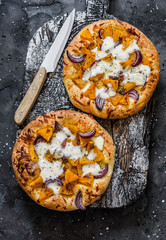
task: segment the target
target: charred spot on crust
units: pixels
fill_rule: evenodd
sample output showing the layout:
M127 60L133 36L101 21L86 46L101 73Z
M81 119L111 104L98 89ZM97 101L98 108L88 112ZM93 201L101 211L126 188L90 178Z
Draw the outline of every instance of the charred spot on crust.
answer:
M111 114L114 110L112 109L107 111L108 115L107 113L107 118L109 119Z
M140 36L136 33L134 28L131 28L126 30L133 35L137 36L138 37Z

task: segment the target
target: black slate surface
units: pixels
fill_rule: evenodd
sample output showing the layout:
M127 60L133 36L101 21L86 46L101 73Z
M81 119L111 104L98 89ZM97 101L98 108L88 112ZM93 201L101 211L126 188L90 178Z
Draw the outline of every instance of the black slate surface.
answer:
M16 182L11 165L11 154L16 132L16 127L13 120L13 116L16 109L16 102L21 100L20 93L23 87L24 71L24 65L28 43L35 31L45 22L56 16L71 11L74 7L78 10L85 10L85 0L25 0L0 0L0 129L1 127L0 136L0 239L35 239L97 239L138 239L142 240L147 239L166 239L166 183L165 179L166 173L166 123L165 119L166 111L166 97L165 99L166 87L164 67L166 59L165 49L166 47L166 16L165 11L166 5L166 1L162 0L114 0L110 1L109 13L122 20L127 21L142 30L152 41L160 53L161 67L161 75L159 84L156 90L155 120L153 128L151 132L150 157L150 165L147 188L145 194L135 203L125 208L112 210L104 209L88 209L84 212L60 213L45 209L35 204L19 187Z

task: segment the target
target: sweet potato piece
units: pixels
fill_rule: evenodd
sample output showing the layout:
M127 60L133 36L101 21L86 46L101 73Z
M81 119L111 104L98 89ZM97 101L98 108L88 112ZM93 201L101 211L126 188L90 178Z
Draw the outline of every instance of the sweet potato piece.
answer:
M110 83L110 79L101 79L102 82L106 85Z
M128 94L129 93L125 94L121 100L120 99L119 104L127 106L129 103L129 99Z
M71 124L67 122L65 122L64 125L65 127L70 128L68 129L72 132L70 133L76 134L77 134L77 133L79 130L78 126L73 124Z
M109 54L109 55L101 59L101 60L110 62L113 58L112 54Z
M129 38L125 38L122 42L123 48L124 51L126 49L133 43L133 39Z
M102 81L100 80L97 82L95 82L95 86L99 89L103 87L104 85Z
M74 183L68 183L70 184L66 184L62 186L59 192L61 194L63 194L69 196L73 194L73 189L75 185Z
M103 79L104 73L100 74L99 74L93 77L89 78L89 81L94 81L95 82L101 79L102 77Z
M53 133L53 128L51 127L45 127L47 128L43 128L37 131L37 133L41 136L42 136L48 143Z
M45 155L46 156L44 156L47 161L52 162L54 157L50 152L48 149L46 153Z
M50 188L49 188L45 187L47 188L42 188L38 201L39 199L39 202L41 202L45 200L53 195L54 195L54 193L52 189Z
M82 176L83 172L82 169L82 165L78 164L77 167L77 174L79 177Z
M73 82L81 89L82 89L87 85L87 81L85 81L81 79L73 79Z
M100 27L99 26L95 24L93 27L93 32L99 33L98 32Z
M116 42L120 39L118 38L126 38L128 35L129 34L125 31L121 29L117 28L115 29L113 29L113 35L112 36L115 42Z
M131 67L133 63L133 60L130 59L124 62L120 62L121 66L122 64L123 69L127 67Z
M41 176L37 178L28 185L35 188L41 188L43 185L43 178Z
M87 145L91 138L83 138L80 136L79 135L80 145L81 147L85 147Z
M94 83L92 84L91 85L84 93L84 96L88 97L90 99L94 100L96 97L95 88L95 84Z
M112 25L110 24L102 31L101 32L102 37L105 38L108 36L112 37Z
M78 178L78 183L80 183L90 187L92 187L94 178L94 176L90 173L86 174L85 176L81 177Z
M90 150L94 148L94 143L91 139L88 143L87 148L88 153Z
M120 103L119 102L123 97L124 96L118 93L117 92L115 96L110 98L110 100L114 106L116 106Z
M110 82L112 86L114 91L116 92L118 90L119 82L118 80L111 80L110 78Z
M76 160L68 159L68 162L73 166L77 166L78 164L78 160Z
M95 61L95 57L92 56L92 57L88 55L87 55L85 59L84 65L83 68L85 70L89 68L90 68L90 67Z
M65 183L67 184L72 182L77 181L78 178L79 177L70 170L68 168L67 171L65 173Z
M125 92L127 92L134 88L136 85L136 83L134 82L129 82L125 84L124 87Z
M29 144L29 146L28 147L31 159L33 162L40 160L39 159L36 153L35 148L33 144Z
M94 149L94 153L96 153L96 156L94 160L95 162L99 162L103 160L104 160L104 156L102 151L100 150L95 146Z
M73 79L73 80L78 79L82 79L83 73L83 69L81 67L74 76Z
M93 40L93 37L89 30L90 29L85 29L80 35L81 40L82 39L85 39L90 41Z
M83 156L83 157L79 159L79 164L82 165L94 164L95 162L91 160L90 160L85 156Z

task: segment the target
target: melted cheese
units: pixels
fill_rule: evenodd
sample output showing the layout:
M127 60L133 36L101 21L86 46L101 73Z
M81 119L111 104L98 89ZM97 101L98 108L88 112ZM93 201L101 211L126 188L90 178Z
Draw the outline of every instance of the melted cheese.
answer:
M94 138L93 137L94 145L97 146L98 149L102 151L103 149L104 144L104 140L102 136L98 136L100 137Z
M83 175L83 176L89 173L90 173L95 176L96 175L98 175L101 170L100 166L98 165L100 164L94 163L96 164L91 164L85 165L82 167Z
M95 159L96 155L92 149L87 156L88 159L93 161Z

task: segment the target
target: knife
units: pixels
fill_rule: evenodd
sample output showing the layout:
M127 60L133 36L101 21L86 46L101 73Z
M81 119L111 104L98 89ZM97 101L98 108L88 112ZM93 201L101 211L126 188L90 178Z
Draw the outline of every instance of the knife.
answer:
M45 57L40 67L26 94L20 104L15 113L14 119L16 123L16 124L21 125L24 121L29 113L35 102L39 94L46 79L47 75L47 73L54 72L65 46L67 41L69 37L73 26L75 14L75 9L73 9L73 10L67 18L65 22L59 32L57 36Z

